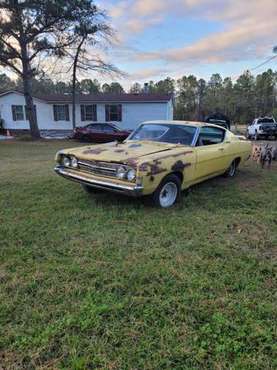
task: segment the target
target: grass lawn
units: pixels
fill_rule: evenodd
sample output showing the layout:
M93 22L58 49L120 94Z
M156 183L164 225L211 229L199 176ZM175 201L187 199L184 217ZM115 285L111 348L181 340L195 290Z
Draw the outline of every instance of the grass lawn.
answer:
M69 142L11 142L0 142L0 369L231 369L276 369L276 278L277 214L277 164L270 170L261 170L254 162L243 166L235 179L218 178L195 187L187 197L183 196L180 204L169 210L154 209L147 202L100 192L91 197L77 184L64 180L53 173L53 156L58 149L73 145Z

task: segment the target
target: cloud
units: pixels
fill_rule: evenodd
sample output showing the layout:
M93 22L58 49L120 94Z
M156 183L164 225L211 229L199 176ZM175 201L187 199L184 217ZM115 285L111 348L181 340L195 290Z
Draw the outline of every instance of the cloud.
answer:
M157 16L150 19L148 18L145 19L133 18L126 22L124 26L126 31L127 31L127 34L136 34L142 32L147 28L156 24L157 24L161 23L162 19L160 16Z
M136 71L129 74L129 79L132 80L140 80L159 77L168 75L169 74L169 70L164 68L145 68L137 70Z
M100 6L107 9L108 13L111 18L118 35L118 38L122 43L138 34L143 32L150 27L162 22L167 12L166 12L169 7L169 3L164 0L153 0L149 1L141 0L124 0L111 5L110 1L100 3Z
M263 59L271 53L272 48L276 43L276 26L277 0L253 0L249 1L237 0L137 0L121 0L114 2L107 0L99 0L102 8L107 9L111 22L118 34L118 41L112 49L107 50L106 57L123 68L127 65L126 70L130 75L123 80L128 83L138 80L157 79L169 76L178 77L185 73L196 73L203 66L236 62L247 61L247 68L251 59ZM205 35L197 40L187 44L180 42L178 46L170 49L157 49L153 43L149 52L149 43L144 50L143 43L157 34L159 28L152 29L156 26L165 27L165 22L168 17L185 22L195 20L197 25L201 22L215 22L220 25L220 31ZM174 30L168 29L174 35Z
M164 0L126 0L120 1L115 4L111 5L109 1L105 1L101 5L106 8L114 23L115 27L118 31L120 39L124 40L137 34L143 32L152 26L162 22L167 16L172 14L178 17L180 16L197 15L197 13L202 7L202 10L209 9L214 3L218 3L219 0L170 0L172 1Z
M254 22L244 22L237 24L226 31L209 36L189 46L170 50L167 52L155 56L159 59L163 58L170 62L178 62L186 60L188 62L218 62L244 60L251 57L262 57L269 48L270 43L274 41L274 37L273 36L276 29L276 22L258 23ZM151 55L147 58L150 59Z
M160 0L153 0L149 1L141 0L137 0L139 1L135 1L132 10L132 12L135 16L135 14L139 17L152 16L152 15L166 11L170 6L170 5L168 1Z
M207 36L189 45L167 50L154 50L147 52L132 49L132 55L135 62L160 61L174 65L178 64L187 65L198 63L204 64L246 60L250 58L260 58L264 57L276 42L276 24L277 4L277 0L251 0L251 7L249 2L238 0L227 0L223 2L220 0L174 0L170 1L158 0L147 1L143 0L136 0L128 3L127 21L124 25L127 31L125 37L132 36L144 31L155 24L162 23L165 17L170 14L183 18L185 23L186 18L192 15L199 18L221 22L224 26L223 30ZM122 16L127 16L120 13L120 19L122 22ZM126 1L124 5L126 8Z

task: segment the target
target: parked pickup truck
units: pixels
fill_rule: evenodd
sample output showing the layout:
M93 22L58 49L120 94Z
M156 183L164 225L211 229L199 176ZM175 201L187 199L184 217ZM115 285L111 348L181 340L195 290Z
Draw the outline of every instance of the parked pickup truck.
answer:
M254 140L258 140L261 138L269 139L267 138L274 136L277 140L277 124L274 118L272 117L261 117L253 120L253 122L248 126L247 131L247 138L251 139L252 137Z

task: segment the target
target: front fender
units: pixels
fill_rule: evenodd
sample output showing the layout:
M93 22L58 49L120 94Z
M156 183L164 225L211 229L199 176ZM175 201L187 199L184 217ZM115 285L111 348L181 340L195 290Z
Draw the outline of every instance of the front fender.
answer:
M165 155L156 155L152 156L143 162L138 165L137 174L137 180L139 184L143 186L143 194L145 195L153 193L156 190L163 178L172 173L177 173L181 174L183 180L182 183L182 189L186 188L193 181L193 177L195 166L195 154L194 150L189 148L190 149L175 152Z

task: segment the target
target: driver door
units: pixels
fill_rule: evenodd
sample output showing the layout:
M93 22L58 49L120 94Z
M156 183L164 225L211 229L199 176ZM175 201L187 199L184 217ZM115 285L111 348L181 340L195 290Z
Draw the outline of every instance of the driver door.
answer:
M199 135L196 146L196 172L195 170L196 179L203 179L214 176L224 171L228 167L227 161L228 161L226 152L228 144L224 143L225 135L226 131L217 127L205 126L206 127L201 127Z

